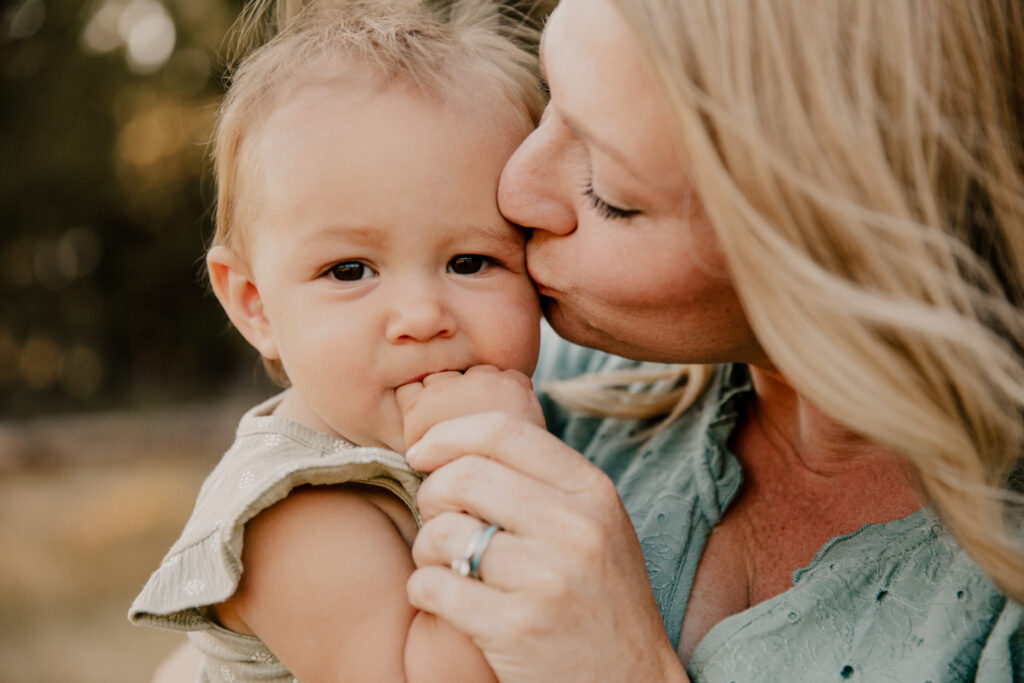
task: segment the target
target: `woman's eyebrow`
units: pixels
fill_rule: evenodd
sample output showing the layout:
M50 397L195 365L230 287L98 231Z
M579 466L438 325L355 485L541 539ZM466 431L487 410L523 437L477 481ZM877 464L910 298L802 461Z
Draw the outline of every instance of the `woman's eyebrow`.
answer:
M625 154L596 135L585 125L559 108L555 107L559 117L572 134L576 137L585 141L613 160L637 180L645 184L653 184L652 181L639 172Z

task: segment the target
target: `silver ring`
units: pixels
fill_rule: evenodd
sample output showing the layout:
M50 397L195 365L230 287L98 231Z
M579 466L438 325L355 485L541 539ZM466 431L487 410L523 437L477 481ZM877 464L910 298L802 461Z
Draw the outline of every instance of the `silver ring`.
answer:
M499 530L498 525L492 524L483 530L476 546L475 551L472 555L469 561L471 578L477 580L481 580L479 574L479 567L482 557L488 546L495 532Z
M482 557L494 533L499 530L498 525L492 524L486 527L479 527L471 538L462 557L453 559L450 565L451 570L462 577L470 577L480 581L479 568Z

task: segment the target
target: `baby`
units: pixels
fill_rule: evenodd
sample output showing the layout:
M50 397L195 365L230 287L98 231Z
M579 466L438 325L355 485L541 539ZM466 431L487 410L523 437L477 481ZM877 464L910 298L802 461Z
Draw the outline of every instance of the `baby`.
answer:
M517 411L543 423L528 383L539 348L539 303L524 266L524 236L504 220L496 207L496 187L504 162L537 121L543 102L530 52L509 36L516 30L488 2L443 20L409 3L361 3L334 10L307 11L246 59L235 74L221 109L215 150L218 193L216 236L206 259L214 292L237 329L290 388L243 416L233 445L204 484L188 526L130 608L132 622L185 630L204 656L203 681L436 681L489 680L494 677L477 648L445 623L408 605L404 585L413 568L410 549L419 521L414 499L420 479L400 455L427 425L404 421L403 409L429 395L432 383L466 382L467 398L430 407L430 419L489 410Z

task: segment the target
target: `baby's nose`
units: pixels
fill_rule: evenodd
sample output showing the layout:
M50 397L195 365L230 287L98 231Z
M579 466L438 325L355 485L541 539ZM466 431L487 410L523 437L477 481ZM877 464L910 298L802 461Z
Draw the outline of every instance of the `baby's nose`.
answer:
M444 300L437 292L421 290L412 295L402 297L395 305L387 323L385 333L388 340L393 343L416 342L425 342L437 338L445 338L453 336L456 330L456 322Z

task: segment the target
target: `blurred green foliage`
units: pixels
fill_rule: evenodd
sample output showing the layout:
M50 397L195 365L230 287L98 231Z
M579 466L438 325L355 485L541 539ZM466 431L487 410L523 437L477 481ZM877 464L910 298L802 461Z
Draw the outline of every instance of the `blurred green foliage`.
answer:
M240 381L253 382L255 363L204 286L200 269L212 203L207 144L221 87L220 55L228 27L240 8L240 0L17 0L0 11L0 151L0 419L47 413L195 399L224 392Z

